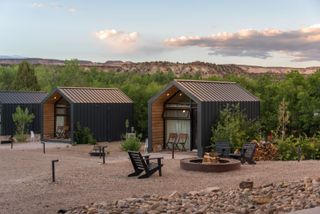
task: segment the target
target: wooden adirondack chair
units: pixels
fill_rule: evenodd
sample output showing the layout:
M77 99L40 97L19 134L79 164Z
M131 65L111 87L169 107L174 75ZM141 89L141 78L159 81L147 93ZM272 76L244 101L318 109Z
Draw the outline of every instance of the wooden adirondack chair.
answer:
M150 176L157 171L159 171L159 176L162 176L161 166L162 168L163 164L161 163L161 159L164 157L150 158L149 155L145 156L142 156L140 152L130 151L128 151L129 156L134 169L134 172L128 175L128 177L137 176L141 174L143 172L145 172L146 173L138 177L139 179L151 177ZM156 163L152 162L149 161L151 160L155 160L156 158L157 162Z

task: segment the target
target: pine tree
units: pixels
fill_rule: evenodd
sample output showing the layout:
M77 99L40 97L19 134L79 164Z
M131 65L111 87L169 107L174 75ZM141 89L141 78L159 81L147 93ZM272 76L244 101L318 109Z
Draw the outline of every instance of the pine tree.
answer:
M13 84L12 88L15 90L34 91L39 91L40 89L34 70L27 61L22 61L19 65L18 71L16 76L13 82Z

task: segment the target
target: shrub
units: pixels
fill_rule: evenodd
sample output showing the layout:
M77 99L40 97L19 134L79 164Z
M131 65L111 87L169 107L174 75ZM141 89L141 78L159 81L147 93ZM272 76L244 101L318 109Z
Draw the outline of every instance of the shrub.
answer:
M121 144L121 149L124 151L139 151L141 146L140 139L141 138L135 137L127 137Z
M278 147L278 152L279 156L278 159L281 160L297 160L298 156L296 144L297 144L297 139L292 136L291 136L281 140L283 139L279 139L275 140Z
M26 129L27 125L31 123L33 121L34 117L34 116L31 112L29 115L29 111L26 107L24 111L19 105L16 109L16 112L12 114L12 118L16 127L16 132L15 136L18 142L25 142L27 138L26 133Z
M279 157L280 160L297 160L298 158L298 152L299 146L301 149L301 159L320 159L320 139L319 135L316 135L316 136L309 138L305 136L300 136L296 138L292 136L288 137L283 140L281 139L277 139L276 142L278 147Z
M212 136L211 140L213 143L219 140L227 140L231 143L234 148L240 148L245 141L252 140L253 138L257 138L258 132L260 128L260 124L258 122L247 120L246 116L241 113L239 105L236 105L231 107L227 106L225 109L220 112L219 120L216 126L212 128Z
M27 138L27 135L25 134L16 134L15 137L18 142L26 142Z
M95 145L96 143L96 138L95 140L89 128L87 127L81 127L81 126L79 122L76 125L76 130L74 134L74 141L78 144L90 144Z

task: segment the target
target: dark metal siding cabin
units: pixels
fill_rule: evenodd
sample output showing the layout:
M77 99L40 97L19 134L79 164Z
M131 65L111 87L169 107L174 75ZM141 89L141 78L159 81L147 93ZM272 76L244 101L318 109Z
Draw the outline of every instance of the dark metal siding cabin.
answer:
M169 133L187 133L189 137L187 144L187 150L198 149L198 155L202 156L204 152L204 148L210 144L211 132L212 126L217 123L220 112L228 105L239 104L241 110L246 114L248 118L253 120L259 118L260 112L260 100L234 82L199 81L195 80L175 80L170 83L160 92L149 100L148 105L148 126L149 148L156 151L163 148L168 137Z
M41 103L47 95L46 93L42 92L30 92L8 91L0 91L0 135L15 135L15 126L11 115L15 112L17 107L19 106L23 109L28 108L29 112L34 114L35 117L32 123L28 125L27 130L28 132L32 130L36 133L40 133L41 127L40 122L41 124Z
M133 101L120 90L115 88L93 88L71 87L59 87L52 92L42 103L43 120L42 127L42 140L55 141L57 140L73 142L73 136L77 123L80 123L81 127L88 127L91 131L98 142L105 141L115 141L120 140L122 135L126 132L125 127L125 121L128 119L131 125L133 121Z

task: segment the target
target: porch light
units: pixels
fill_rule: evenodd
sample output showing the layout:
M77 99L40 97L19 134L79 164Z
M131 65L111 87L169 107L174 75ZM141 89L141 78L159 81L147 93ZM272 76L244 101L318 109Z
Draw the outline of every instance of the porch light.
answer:
M182 96L182 93L180 93L179 96Z
M185 110L181 111L184 113L187 111Z
M53 97L55 101L57 98L56 96Z

